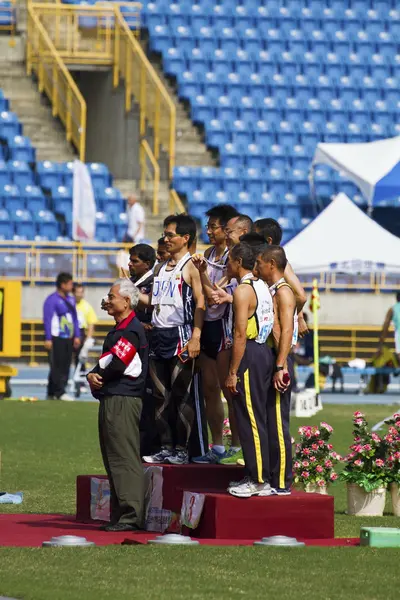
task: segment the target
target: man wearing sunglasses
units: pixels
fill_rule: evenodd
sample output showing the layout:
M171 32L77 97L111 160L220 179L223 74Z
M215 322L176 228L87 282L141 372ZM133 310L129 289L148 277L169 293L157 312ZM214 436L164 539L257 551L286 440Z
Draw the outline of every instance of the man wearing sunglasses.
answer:
M153 463L187 464L188 460L188 444L196 413L200 411L200 397L192 392L192 385L195 367L195 359L200 355L200 340L204 317L205 303L199 272L192 263L189 249L196 236L196 224L192 217L185 214L168 216L165 220L163 236L169 259L156 267L151 295L140 295L141 306L153 306L152 321L152 335L150 357L150 372L153 383L153 390L156 406L156 422L161 444L160 451L150 456L143 456L144 462Z

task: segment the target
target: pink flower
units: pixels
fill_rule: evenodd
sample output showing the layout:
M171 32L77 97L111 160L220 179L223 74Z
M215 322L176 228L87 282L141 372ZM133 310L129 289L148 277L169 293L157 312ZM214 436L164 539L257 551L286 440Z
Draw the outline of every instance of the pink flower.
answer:
M365 444L362 449L364 451L371 451L372 448L370 444Z
M354 463L356 466L360 467L364 464L363 461L362 462L359 458L358 460L355 460Z
M351 453L350 452L346 458L346 460L348 460L354 458L355 454L356 453L352 452Z
M303 467L307 467L309 466L309 462L307 461L302 461L302 465Z
M354 439L355 442L357 443L361 441L361 437L359 436L355 436Z
M375 462L376 466L379 467L384 467L384 461L381 459L376 459Z
M317 458L316 460L316 457L312 456L311 458L310 456L310 462L312 462L312 463L316 462Z
M295 440L292 436L291 438L291 444L293 445L295 442Z
M316 436L319 436L320 434L320 432L317 428L314 432L315 437Z
M316 468L316 472L321 473L323 473L323 467L321 465L317 465Z
M323 446L324 446L324 441L322 440L320 440L319 439L318 444L320 447Z
M354 420L355 425L359 426L363 425L364 422L363 419L355 419L355 422Z
M321 422L320 425L320 427L325 429L329 432L331 432L333 431L333 427L328 424L325 422Z
M357 445L353 445L352 448L355 452L361 452L363 450L363 446L358 444Z
M312 437L312 435L311 431L307 431L306 433L305 431L305 437L308 438L308 439Z
M308 448L304 448L306 449L303 449L303 453L305 456L309 456L311 453L311 452Z
M308 473L310 472L305 471L304 470L301 474L302 477L306 479L307 478L308 478L310 474Z
M385 441L389 443L393 443L394 439L392 435L386 435L384 439L385 439Z
M333 445L331 444L327 444L328 449L331 450L333 449Z
M372 433L371 437L373 441L377 442L381 442L381 438L377 435L378 434Z
M363 418L364 416L364 414L362 412L358 411L357 411L354 413L354 417L357 418Z
M325 463L324 462L326 468L331 468L333 465L332 461L328 460L326 460Z
M395 426L399 428L400 426L400 420L398 420L395 422Z
M294 464L294 468L297 469L299 469L301 465L300 462L296 461Z
M337 480L338 476L337 473L333 472L330 475L330 479L333 481Z
M319 480L318 479L317 484L320 487L324 487L326 484L327 483L323 480Z

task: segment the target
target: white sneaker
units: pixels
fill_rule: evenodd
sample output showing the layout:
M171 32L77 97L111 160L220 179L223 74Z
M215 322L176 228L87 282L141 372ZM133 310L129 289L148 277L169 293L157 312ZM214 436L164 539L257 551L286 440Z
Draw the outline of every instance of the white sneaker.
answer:
M64 393L59 399L63 401L68 401L70 402L75 401L75 398L71 396L66 393Z
M248 478L240 482L239 482L237 486L229 487L228 490L229 493L234 496L244 498L248 498L252 496L269 496L274 494L274 491L271 487L269 483L264 483L262 484L254 482Z

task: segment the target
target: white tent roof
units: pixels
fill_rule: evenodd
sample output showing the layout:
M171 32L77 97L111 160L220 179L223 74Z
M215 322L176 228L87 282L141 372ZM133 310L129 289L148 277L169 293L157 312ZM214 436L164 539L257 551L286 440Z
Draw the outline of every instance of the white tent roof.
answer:
M320 164L326 164L338 171L342 171L348 179L357 185L370 205L375 201L393 197L400 194L400 175L399 171L400 153L400 136L366 143L318 143L313 160L313 166Z
M390 233L370 218L349 199L344 193L340 193L305 229L285 245L285 250L289 261L296 272L300 274L324 272L349 272L354 273L370 271L383 270L394 272L400 271L400 239Z

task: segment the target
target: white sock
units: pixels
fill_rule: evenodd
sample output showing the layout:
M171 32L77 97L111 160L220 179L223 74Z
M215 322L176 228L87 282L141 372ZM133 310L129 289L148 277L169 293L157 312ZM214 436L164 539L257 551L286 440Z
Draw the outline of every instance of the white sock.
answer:
M225 452L225 447L222 445L217 445L213 444L213 451L214 449L217 453L222 454Z
M239 452L241 449L240 445L239 447L235 446L231 446L231 450L235 452Z

